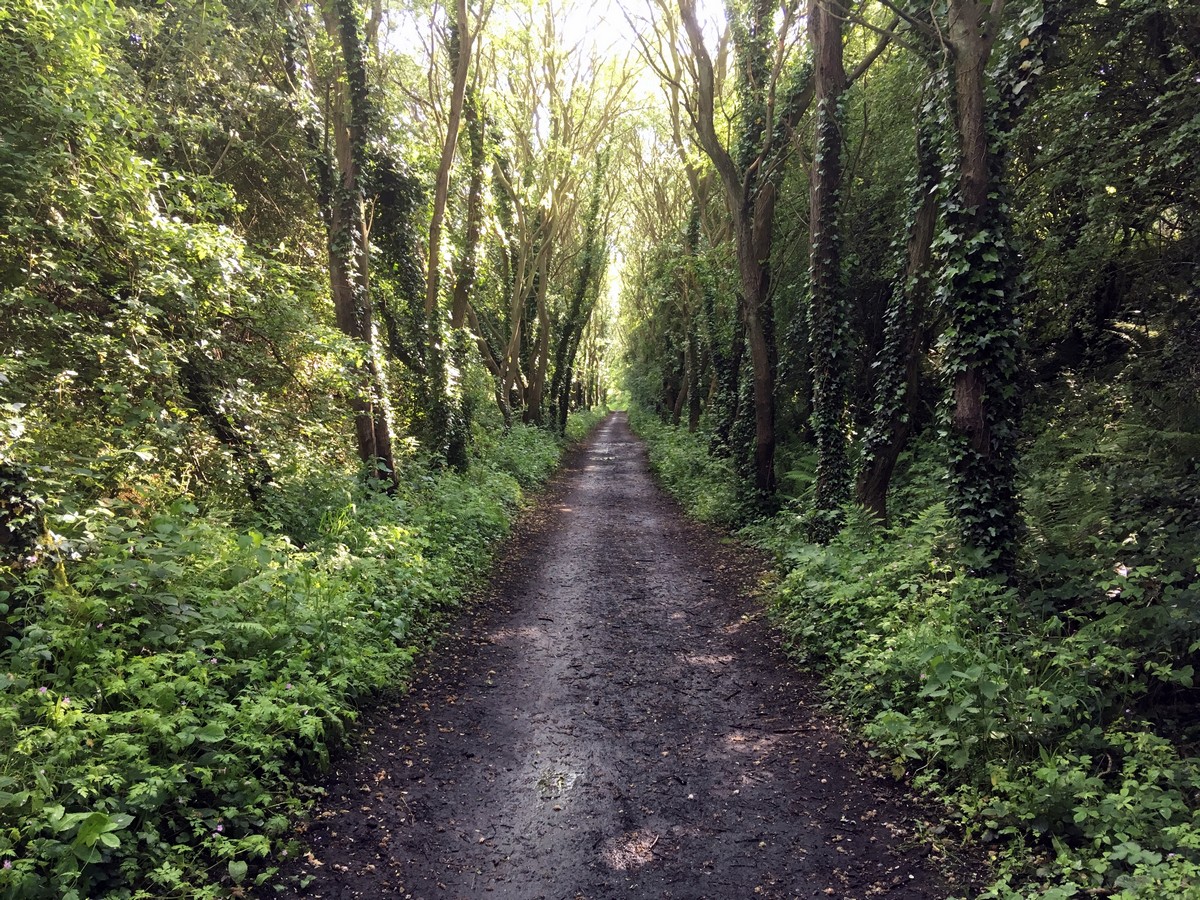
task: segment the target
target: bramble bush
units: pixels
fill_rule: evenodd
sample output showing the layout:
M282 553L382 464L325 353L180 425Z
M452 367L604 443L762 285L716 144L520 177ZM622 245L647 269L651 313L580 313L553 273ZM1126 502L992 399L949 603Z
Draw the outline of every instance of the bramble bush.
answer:
M609 415L610 411L607 406L601 406L591 410L581 409L572 414L568 418L565 436L569 441L578 442L586 438L595 427L605 418Z
M306 766L324 764L362 706L403 687L406 668L443 611L454 607L488 562L490 545L505 534L523 493L553 472L562 445L546 431L520 426L495 439L465 473L412 469L394 496L376 492L349 475L300 473L279 481L258 527L245 527L183 499L150 516L110 499L58 520L49 509L46 523L59 537L55 553L0 590L0 692L0 743L8 749L0 764L0 895L17 898L222 897L236 886L267 880L280 859L297 848L288 838L290 821L307 797L296 776Z

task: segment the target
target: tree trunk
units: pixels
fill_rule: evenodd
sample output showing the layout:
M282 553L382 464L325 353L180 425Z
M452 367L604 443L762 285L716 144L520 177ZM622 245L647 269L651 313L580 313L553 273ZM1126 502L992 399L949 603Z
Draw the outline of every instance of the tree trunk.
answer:
M912 199L912 217L908 231L905 266L891 285L885 324L884 342L876 362L875 409L864 440L863 463L857 487L858 501L884 524L888 521L887 496L895 466L912 433L917 409L921 359L928 347L929 335L925 311L932 243L938 212L937 183L940 169L925 126L919 124L917 138L917 170Z
M954 52L954 87L959 146L959 222L965 227L961 236L969 240L977 235L986 221L988 201L988 153L984 103L985 99L984 69L991 49L982 28L982 5L976 0L953 0L950 4L949 27L950 42ZM983 389L985 381L974 362L955 375L953 388L954 408L952 419L955 428L964 435L975 451L985 457L991 453L991 438L984 409Z
M720 346L719 341L713 340L711 348L715 375L717 382L715 418L710 449L717 456L728 457L732 455L733 428L739 413L741 369L745 350L745 330L741 312L743 305L739 303L738 314L734 323L734 332L728 354ZM705 301L711 309L711 293Z
M458 139L470 62L470 48L472 37L469 32L466 0L457 0L455 7L455 22L451 29L450 54L453 71L446 133L435 179L432 214L429 229L429 243L425 309L426 317L432 325L437 321L436 313L440 293L442 228L449 191L449 180ZM439 329L431 327L431 340L436 340Z
M814 84L817 122L815 130L813 170L810 177L810 327L813 368L812 420L818 455L813 519L809 533L814 540L829 541L840 527L842 505L848 500L850 484L846 442L846 394L849 364L847 304L841 282L841 242L838 220L842 167L841 101L847 84L842 45L842 24L848 13L843 0L812 0L808 22L815 58Z
M483 170L486 159L485 136L474 91L469 91L464 106L464 115L470 149L470 175L463 249L459 264L452 296L451 315L451 326L456 329L463 327L467 314L467 307L477 274L475 258L481 228L483 183Z
M738 256L741 279L746 341L750 354L753 389L754 423L754 486L759 495L770 495L775 489L774 457L775 447L774 358L772 319L769 295L770 283L769 258L773 227L774 187L768 182L760 187L751 216L745 208L735 222L738 244Z
M694 433L698 430L702 407L702 401L700 385L701 381L701 360L694 321L689 329L688 342L688 395L689 399L688 422L688 429L690 433Z
M369 278L368 244L363 200L362 171L365 156L368 95L363 48L354 4L349 0L333 0L324 10L325 25L331 37L340 44L346 80L346 87L336 90L330 116L337 176L333 187L328 218L328 250L331 288L337 325L346 335L363 345L363 361L356 365L358 376L352 403L359 454L371 477L397 484L388 417L386 383L379 362L373 326Z
M992 182L994 161L989 156L987 111L985 107L985 70L998 24L978 0L950 0L946 38L953 52L954 95L958 144L958 191L946 221L954 240L948 250L947 289L950 335L943 358L950 378L951 479L956 515L965 546L980 553L980 568L1002 572L1011 566L1017 527L1015 460L1017 327L1014 306L1013 259L1003 205L990 195L1001 186Z
M422 442L435 461L448 460L457 450L451 424L451 402L448 391L446 352L443 342L444 320L439 308L442 272L442 231L449 191L449 182L461 124L470 59L471 36L468 29L466 0L456 0L455 21L451 29L449 50L452 73L447 129L435 178L428 246L424 312L427 348L425 376L421 379L425 422L421 436Z
M742 63L740 87L747 114L742 126L739 157L736 162L718 136L714 123L715 91L714 71L695 12L694 0L679 0L681 19L696 57L698 109L694 119L700 144L713 163L724 188L734 229L740 278L746 341L751 357L754 416L753 478L756 491L761 498L774 493L775 422L773 321L771 308L769 260L773 236L773 218L776 195L773 181L762 172L770 164L776 124L785 134L792 126L781 121L767 124L766 82L771 4L759 1L751 5L749 25L738 48ZM808 104L799 90L792 105L796 112Z
M678 377L673 383L677 388L672 409L671 422L673 426L678 426L681 422L683 410L688 396L689 378L689 360L687 352L680 356L678 363Z
M574 359L582 333L590 317L592 305L587 302L594 280L600 277L601 261L599 257L600 206L602 198L602 181L605 164L602 158L597 163L594 182L584 225L584 235L579 263L565 316L556 345L550 395L550 401L557 429L561 432L565 429L568 410Z
M527 367L528 385L526 392L523 419L528 424L543 424L543 396L548 360L550 323L546 298L549 280L548 261L544 256L545 266L539 273L538 285L533 298L533 306L536 318L536 339L532 345Z

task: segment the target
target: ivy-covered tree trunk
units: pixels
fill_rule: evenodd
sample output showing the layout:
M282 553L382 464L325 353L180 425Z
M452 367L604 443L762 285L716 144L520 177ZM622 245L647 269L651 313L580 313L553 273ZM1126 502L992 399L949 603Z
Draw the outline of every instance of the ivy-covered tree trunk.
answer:
M467 89L463 112L469 147L469 184L463 244L457 267L451 301L451 362L454 370L461 373L466 369L470 337L463 330L471 295L477 276L476 253L481 229L483 194L483 171L486 160L484 131L478 108L478 100L473 89ZM446 449L447 462L456 469L465 470L469 463L468 448L473 414L470 395L461 390L461 384L448 385L455 408L448 423ZM488 353L484 364L493 363Z
M939 165L928 122L918 124L916 143L917 167L912 186L910 217L901 271L892 283L885 318L884 342L876 361L875 404L863 444L863 460L857 487L857 498L862 505L882 522L888 522L887 499L891 480L897 461L912 434L917 406L922 357L928 346L929 328L926 322L926 312L932 242L938 215L938 193Z
M352 403L359 454L372 477L396 484L388 409L386 380L380 363L372 315L366 222L364 212L363 173L369 105L364 54L357 9L353 0L332 0L323 12L327 31L340 48L345 83L336 86L330 116L336 172L328 209L328 250L331 290L338 329L362 346L362 360L355 365L356 379Z
M706 336L711 340L715 323L715 306L710 283L701 276L699 250L701 227L701 207L698 190L694 190L683 243L687 264L684 270L683 286L687 311L688 407L688 426L690 434L697 431L706 398L702 389L702 379L708 360L701 350L702 339ZM716 392L710 391L708 399L711 403Z
M702 363L695 321L689 327L687 352L689 361L688 372L688 429L690 433L694 433L698 430L702 409L701 383Z
M424 310L425 340L425 376L420 380L424 421L419 436L434 460L447 460L455 454L451 404L447 375L446 348L444 342L444 309L442 305L442 233L449 194L450 175L457 147L465 102L466 86L470 64L472 36L469 31L466 0L456 0L455 19L450 31L449 52L452 74L446 130L434 183L428 247Z
M449 48L452 71L452 81L447 114L447 129L435 178L432 213L429 229L428 264L425 304L426 318L433 324L437 319L437 310L440 304L442 229L449 192L450 175L457 146L459 129L463 113L470 62L472 37L469 32L466 0L455 0L455 22L451 27ZM437 329L431 329L431 340L438 340Z
M809 529L812 539L823 542L831 539L841 526L841 508L850 496L846 427L846 395L849 367L848 308L841 281L841 241L838 218L842 171L841 101L846 87L842 42L842 24L849 12L843 0L812 0L808 22L815 57L814 76L816 119L813 168L810 178L810 324L813 370L813 428L818 454L814 510Z
M754 415L754 482L756 490L763 495L772 494L775 488L774 458L776 441L775 430L775 365L772 335L772 313L769 300L770 278L769 259L773 226L775 187L768 182L760 187L758 196L749 209L745 209L735 224L744 308L745 335L750 357L753 388L752 398Z
M760 499L775 491L775 356L772 309L770 302L770 257L774 233L776 134L787 135L809 97L803 86L792 91L779 105L780 120L769 123L768 92L773 89L771 31L775 7L765 0L753 0L746 11L730 20L739 61L739 95L742 106L736 160L722 142L714 125L715 73L697 19L693 0L678 0L681 17L697 61L698 114L695 123L700 144L713 163L724 188L733 226L746 345L751 360L752 402L754 416L753 482Z
M469 146L469 184L463 245L457 268L451 303L451 326L456 329L463 327L467 317L467 309L477 276L476 255L481 228L484 184L483 172L486 161L486 153L484 127L479 114L478 101L474 91L469 90L464 105L464 116Z
M603 192L603 178L606 162L601 156L597 161L593 185L585 220L583 245L566 313L556 343L550 398L556 427L561 432L565 430L569 406L574 360L583 331L591 314L592 304L587 301L593 293L594 282L600 277L603 262L599 257L603 243L600 239L600 209Z
M547 301L547 293L549 285L549 263L548 254L542 254L536 286L529 299L529 305L526 311L526 319L529 325L529 338L526 344L527 352L524 358L526 381L523 421L528 424L542 424L544 415L543 406L543 395L548 362L550 322Z
M728 458L733 455L733 438L734 426L739 417L739 407L741 395L740 382L745 343L743 321L740 315L735 316L732 338L727 352L715 334L715 308L712 292L706 290L705 298L706 316L709 322L710 352L712 356L716 388L714 400L714 421L710 450L714 455Z
M689 384L689 375L688 371L689 363L687 351L679 353L676 360L675 374L672 380L672 387L674 391L674 398L671 410L671 424L676 427L680 424L687 399Z
M953 94L958 142L957 189L947 208L947 221L950 237L943 288L949 327L943 339L942 355L950 392L947 414L950 431L951 476L955 513L966 549L979 554L979 568L1003 571L1013 562L1018 506L1015 479L1016 380L1018 337L1015 310L1014 260L1004 206L997 196L1000 185L993 183L984 73L999 26L992 11L978 0L950 0L946 36L953 55Z

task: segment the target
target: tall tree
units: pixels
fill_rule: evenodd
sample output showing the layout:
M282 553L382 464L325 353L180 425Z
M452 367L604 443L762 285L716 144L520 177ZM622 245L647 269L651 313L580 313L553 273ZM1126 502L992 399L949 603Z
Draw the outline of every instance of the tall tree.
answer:
M810 104L812 96L811 78L800 78L784 100L777 123L773 108L783 69L783 55L771 66L770 45L774 3L752 0L746 20L734 31L740 65L738 75L742 107L738 159L734 158L717 133L714 117L716 102L714 68L691 0L679 0L679 10L696 62L696 106L691 112L699 143L712 162L723 187L732 221L741 286L740 301L752 366L755 426L754 465L755 488L766 495L774 491L775 420L773 323L770 305L770 257L773 234L779 147L775 138L784 137ZM785 28L790 28L795 12L795 4L785 6Z
M361 358L352 365L356 374L352 403L359 454L371 477L396 484L396 478L389 419L387 384L379 356L372 312L368 231L364 207L364 177L370 116L370 105L364 49L358 10L353 0L330 0L322 10L326 29L338 51L328 110L328 130L333 136L332 159L335 176L327 203L329 273L337 326L355 343Z
M778 183L792 132L813 101L814 87L811 67L800 64L791 51L797 19L797 4L789 1L778 11L768 0L751 0L746 11L733 16L733 36L738 64L739 127L733 153L718 133L715 120L717 98L714 66L697 19L694 0L679 0L679 11L695 63L695 93L688 111L700 146L712 162L723 189L732 220L741 291L740 300L753 378L755 488L764 495L775 490L775 355L772 314L770 257L773 246ZM844 82L847 86L864 73L890 42L892 25Z
M843 168L842 101L847 82L843 56L843 24L849 13L844 0L812 0L808 15L808 29L813 48L816 115L813 162L810 183L809 247L810 251L810 303L809 308L813 379L812 420L818 455L814 507L810 531L815 540L827 541L840 529L840 511L849 494L846 422L846 391L849 368L848 308L842 283L839 202Z
M565 45L547 8L543 17L534 16L494 43L486 61L485 86L504 98L495 103L497 122L493 131L497 146L492 174L495 213L488 236L495 248L497 276L491 283L496 295L467 303L466 317L488 348L484 363L498 376L498 396L507 417L519 408L524 421L541 423L552 384L551 350L557 348L557 327L567 318L556 313L562 297L570 295L576 257L583 240L588 171L609 140L624 112L632 80L630 69L621 62L608 63L596 53L572 52Z
M992 91L999 99L988 102L988 67L1001 26L1005 0L950 0L941 34L951 54L951 78L955 132L954 187L947 204L948 250L941 288L948 328L942 338L942 359L950 391L946 415L951 431L951 479L955 511L965 544L980 554L982 568L1005 571L1013 562L1018 519L1016 475L1017 377L1019 336L1017 318L1017 259L1013 245L1004 181L1005 158L1000 145L1020 104L1003 104L1004 76L1033 77L1023 72L1000 71L1000 86ZM1025 37L1021 47L1040 47L1046 31L1040 19L1037 44Z
M452 76L446 127L439 161L435 176L428 244L425 313L427 320L434 322L440 301L442 270L442 231L449 191L450 178L459 138L471 61L472 46L482 25L482 17L473 30L468 18L467 0L455 0L455 19L449 30L449 52ZM431 340L436 340L437 329L431 327Z
M576 274L568 299L568 307L558 332L551 385L550 400L556 429L561 432L565 430L574 375L575 359L584 330L590 317L603 272L608 249L604 234L605 224L601 217L601 206L604 195L603 182L607 167L606 153L597 157L588 207L583 224L583 241L579 257L576 262Z
M922 358L931 338L927 308L932 244L939 211L939 163L930 110L938 104L936 98L927 94L916 130L916 170L913 174L906 237L901 249L899 271L888 288L883 343L875 361L874 407L863 440L862 460L857 487L857 500L881 521L888 521L888 492L895 466L914 429Z

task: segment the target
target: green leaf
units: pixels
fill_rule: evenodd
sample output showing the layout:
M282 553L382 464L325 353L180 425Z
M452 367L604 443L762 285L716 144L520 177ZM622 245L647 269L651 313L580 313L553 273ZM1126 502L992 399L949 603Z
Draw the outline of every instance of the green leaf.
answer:
M236 860L231 860L228 865L229 875L235 884L240 884L244 879L247 873L248 867L246 861Z
M76 837L76 842L88 847L93 846L102 834L110 830L111 822L107 814L99 812L92 812L82 823Z
M100 852L93 847L84 845L77 841L71 845L72 853L82 862L86 864L92 864L100 861L102 857Z
M225 726L221 723L216 722L212 722L195 732L196 739L206 743L214 743L224 740L226 736Z

